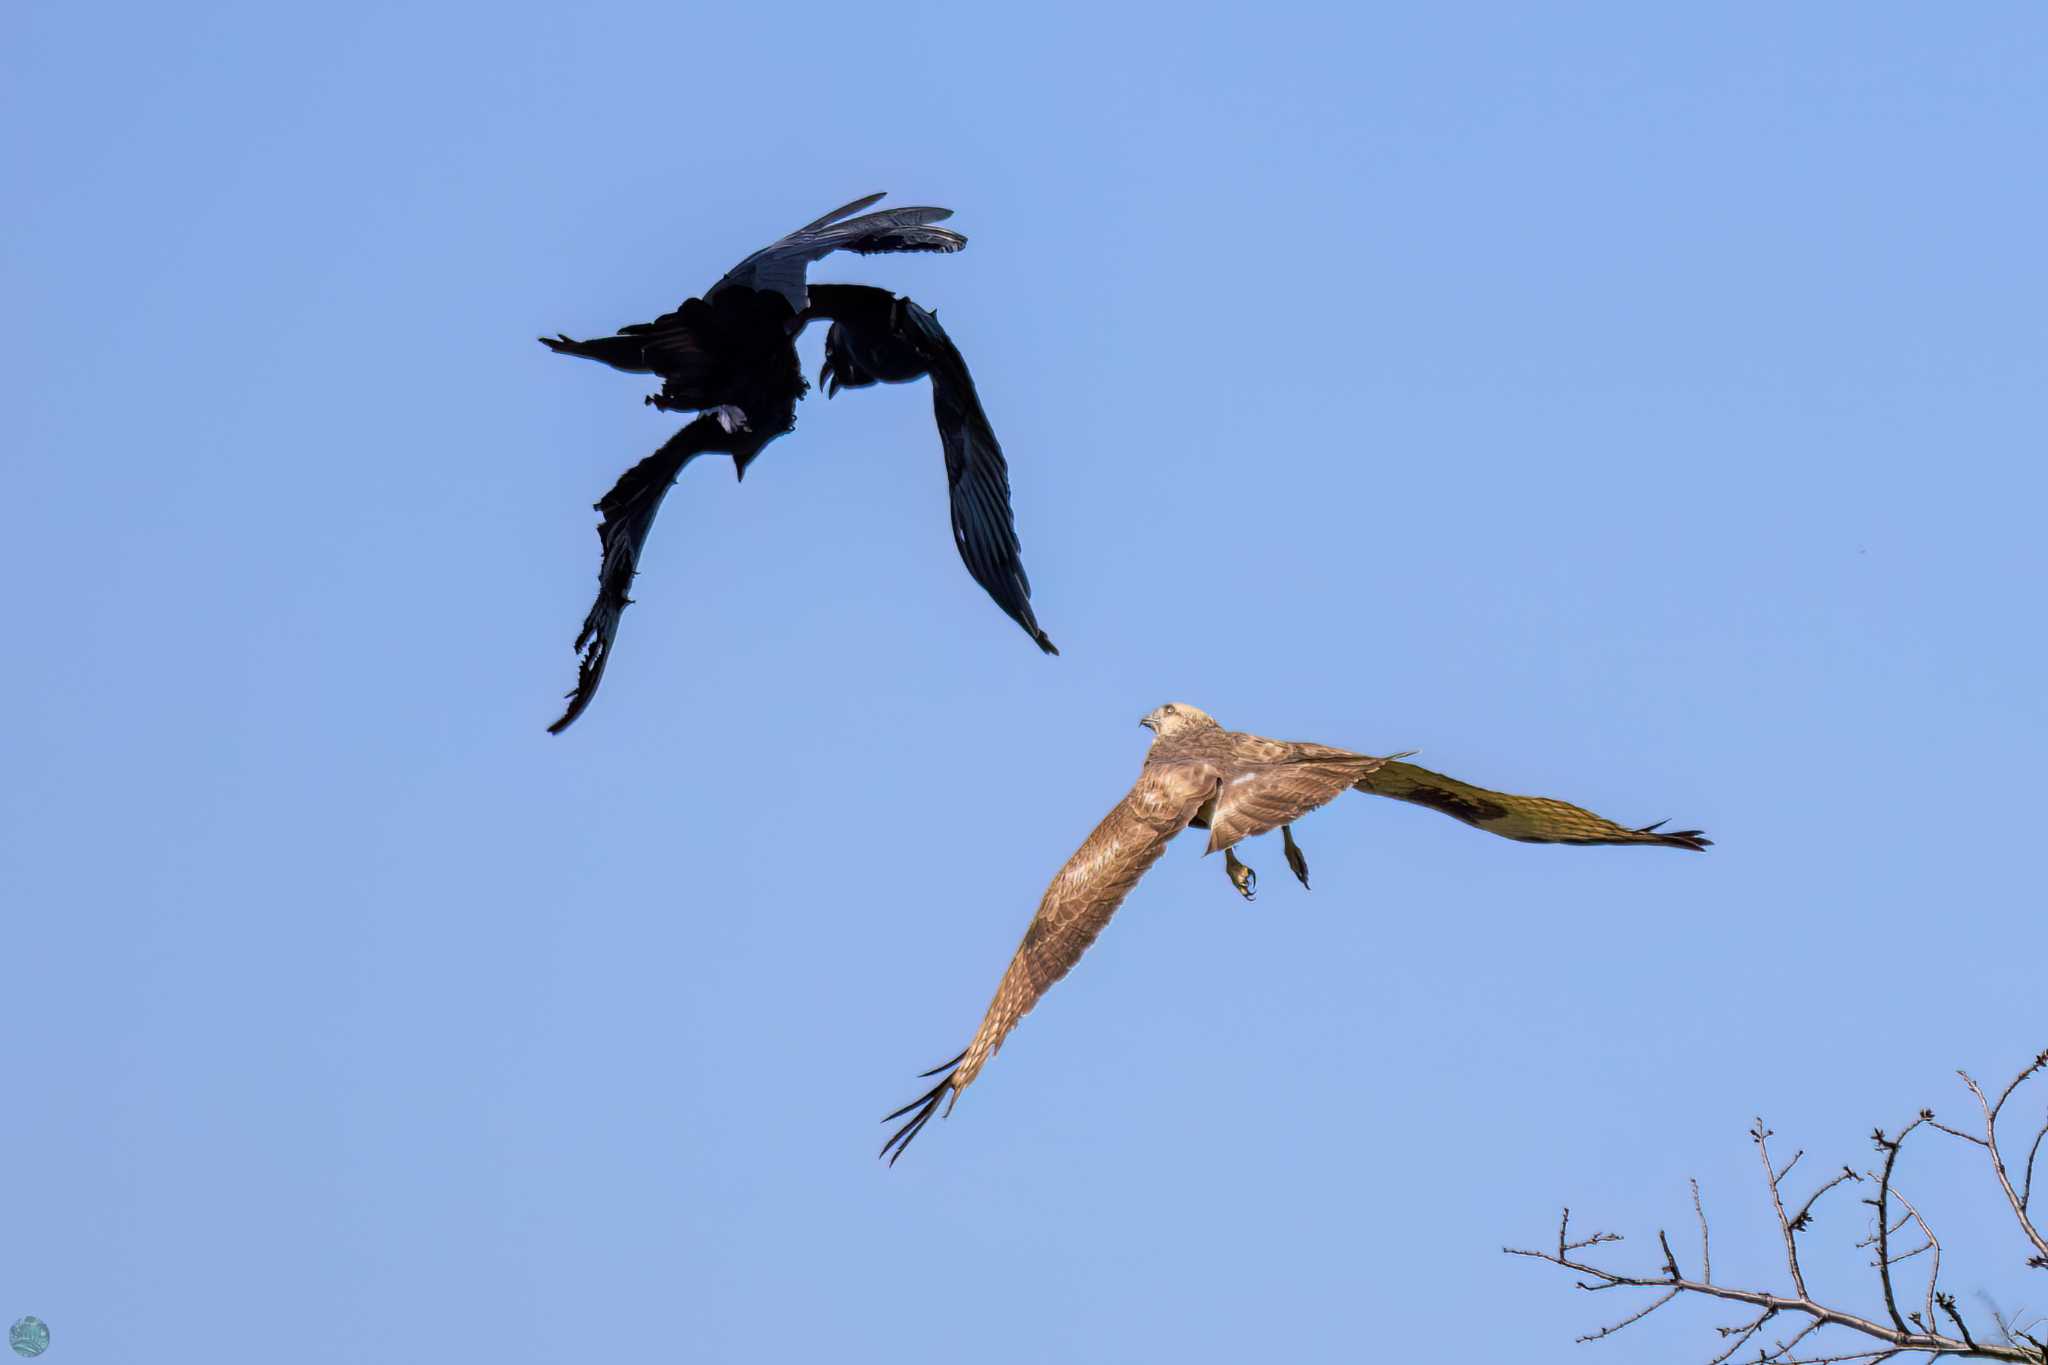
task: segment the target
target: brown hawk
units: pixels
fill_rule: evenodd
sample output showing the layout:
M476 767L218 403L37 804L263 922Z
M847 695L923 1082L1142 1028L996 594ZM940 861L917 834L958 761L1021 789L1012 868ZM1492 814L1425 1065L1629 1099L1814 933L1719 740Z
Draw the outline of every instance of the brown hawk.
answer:
M906 1118L881 1149L892 1165L945 1100L948 1108L998 1050L1010 1030L1079 959L1172 838L1189 825L1210 831L1205 853L1223 851L1229 880L1248 901L1255 894L1256 876L1232 850L1243 839L1280 830L1289 867L1306 888L1307 864L1291 833L1291 823L1350 789L1424 805L1488 832L1527 843L1651 845L1701 851L1712 843L1699 832L1624 827L1567 802L1486 790L1399 760L1408 756L1372 757L1318 744L1279 741L1223 729L1208 714L1188 704L1167 704L1141 720L1156 735L1136 783L1055 876L998 986L986 1016L963 1054L923 1075L944 1074L935 1087L882 1121Z

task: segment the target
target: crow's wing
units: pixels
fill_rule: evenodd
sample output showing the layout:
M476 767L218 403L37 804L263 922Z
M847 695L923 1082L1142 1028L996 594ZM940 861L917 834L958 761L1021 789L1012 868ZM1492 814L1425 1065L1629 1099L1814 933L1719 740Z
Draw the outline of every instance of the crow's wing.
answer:
M720 355L719 337L724 330L712 308L702 300L692 298L651 322L626 325L613 335L580 340L563 335L538 339L553 352L592 359L628 373L656 373L688 389L700 389L728 358Z
M1702 851L1713 842L1697 830L1661 832L1662 822L1638 828L1624 827L1577 806L1551 798L1515 795L1481 788L1406 762L1387 761L1355 783L1359 791L1406 801L1439 811L1479 829L1521 842L1591 845L1647 844Z
M964 1090L1018 1022L1083 955L1142 876L1214 792L1219 777L1213 764L1198 762L1149 763L1130 793L1104 818L1051 882L971 1042L961 1056L925 1075L946 1074L932 1090L885 1118L884 1122L909 1116L881 1149L892 1163L936 1112L941 1101Z
M819 379L829 393L883 382L900 383L928 375L948 481L950 520L958 553L973 578L1046 654L1059 651L1036 620L1013 519L1007 463L963 358L933 313L909 300L869 286L821 285L814 292L813 314L834 320L826 342L826 366Z
M746 257L705 293L707 299L727 288L740 287L782 294L798 314L807 306L807 266L836 250L848 250L863 254L911 251L954 252L965 246L967 238L952 230L928 226L952 216L952 210L934 207L904 207L847 217L878 202L884 196L878 192L847 204Z
M628 470L594 508L603 514L598 531L602 547L598 595L573 646L581 653L576 687L568 694L569 704L561 717L548 727L550 733L560 733L576 720L589 705L603 677L624 608L631 603L628 594L646 538L668 488L691 458L706 452L723 432L716 420L707 415L687 424L651 455Z
M973 577L995 601L1049 655L1059 651L1037 622L1030 603L1030 585L1022 563L1012 508L1007 463L963 359L932 313L905 299L902 311L903 323L929 370L935 418L945 457L952 529L961 558Z

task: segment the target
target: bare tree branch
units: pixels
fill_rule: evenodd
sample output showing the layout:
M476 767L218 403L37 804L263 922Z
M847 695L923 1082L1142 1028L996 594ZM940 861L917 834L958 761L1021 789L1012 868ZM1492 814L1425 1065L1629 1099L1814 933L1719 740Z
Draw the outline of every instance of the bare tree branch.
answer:
M1927 1287L1925 1317L1928 1326L1935 1324L1935 1312L1938 1296L1937 1290L1940 1271L1941 1249L1939 1241L1923 1217L1897 1188L1893 1187L1890 1194L1904 1206L1928 1241L1922 1247L1895 1259L1894 1264L1931 1250L1932 1264Z
M1725 1327L1716 1329L1725 1337L1732 1337L1733 1341L1726 1349L1709 1361L1706 1365L1723 1365L1776 1315L1777 1309L1765 1308L1754 1321L1739 1327Z
M1923 1111L1922 1115L1904 1128L1896 1139L1888 1140L1881 1129L1874 1130L1873 1138L1877 1148L1885 1154L1883 1172L1878 1178L1878 1195L1873 1204L1877 1211L1877 1229L1878 1265L1885 1306L1896 1328L1903 1333L1907 1327L1896 1305L1890 1271L1892 1261L1889 1250L1888 1204L1892 1172L1905 1138L1922 1122L1931 1115L1931 1111ZM1931 1308L1928 1326L1932 1327Z
M1797 1257L1795 1232L1784 1211L1779 1191L1779 1183L1803 1155L1803 1150L1795 1154L1783 1172L1775 1172L1769 1155L1767 1140L1772 1134L1759 1116L1751 1132L1764 1168L1770 1195L1784 1241L1787 1261L1794 1289L1802 1300L1807 1294Z
M1888 1322L1817 1301L1808 1290L1799 1261L1798 1235L1810 1229L1815 1202L1835 1186L1866 1179L1848 1167L1816 1189L1794 1215L1787 1216L1781 1186L1805 1153L1799 1151L1780 1169L1767 1148L1772 1133L1760 1117L1751 1129L1783 1244L1791 1291L1727 1286L1713 1282L1709 1229L1697 1180L1690 1182L1701 1239L1700 1279L1687 1278L1677 1263L1665 1231L1657 1232L1662 1262L1654 1271L1628 1272L1592 1264L1583 1254L1622 1237L1601 1231L1575 1241L1569 1233L1569 1208L1563 1213L1554 1250L1503 1249L1507 1254L1541 1260L1576 1273L1581 1290L1661 1290L1645 1307L1579 1340L1600 1340L1638 1322L1677 1299L1687 1296L1745 1304L1759 1311L1747 1323L1715 1329L1729 1344L1706 1365L1727 1365L1779 1314L1803 1319L1796 1333L1754 1354L1755 1365L1846 1365L1850 1362L1882 1362L1904 1354L2003 1361L2024 1365L2048 1365L2048 1345L1992 1309L2003 1341L1980 1341L1971 1332L1953 1295L1941 1290L1942 1245L1926 1216L1895 1186L1894 1176L1906 1137L1923 1124L1986 1149L2000 1189L2036 1253L2027 1264L2048 1267L2048 1243L2029 1219L2032 1169L2048 1132L2047 1122L2030 1149L2020 1190L2015 1191L1999 1145L1996 1123L2006 1102L2025 1081L2048 1069L2048 1051L2044 1051L1992 1101L1968 1074L1961 1073L1986 1119L1982 1138L1939 1124L1926 1109L1891 1138L1878 1129L1871 1136L1885 1160L1866 1177L1875 1184L1875 1230L1861 1245L1875 1245L1879 1287ZM1923 1307L1902 1315L1894 1291L1892 1268L1922 1254L1930 1258ZM1833 1354L1797 1355L1803 1343L1830 1329L1863 1339L1858 1350L1835 1346ZM1895 1254L1892 1240L1910 1225L1918 1228L1924 1243ZM1894 1222L1892 1203L1905 1210Z
M1690 1182L1694 1205L1701 1232L1702 1266L1702 1278L1704 1282L1712 1284L1711 1258L1708 1225L1703 1209L1698 1181L1694 1177Z
M1602 1328L1593 1333L1575 1338L1576 1342L1583 1343L1602 1339L1640 1320L1678 1296L1681 1290L1674 1288L1663 1297L1654 1301L1647 1306L1616 1323Z
M1976 1345L1966 1325L1958 1312L1955 1299L1952 1295L1943 1294L1936 1297L1941 1310L1947 1314L1955 1324L1967 1345L1974 1349Z
M1801 1208L1791 1221L1791 1227L1796 1232L1806 1231L1811 1225L1811 1210L1818 1199L1830 1190L1845 1182L1860 1182L1863 1178L1845 1165L1840 1174L1819 1187Z
M2048 1269L2048 1238L2031 1222L2026 1204L2014 1190L1998 1142L1996 1123L2005 1103L2022 1084L2048 1067L2048 1049L2035 1056L2032 1063L2008 1084L1995 1104L1989 1102L1976 1081L1965 1072L1957 1072L1978 1101L1985 1120L1985 1134L1981 1144L1987 1149L1996 1178L2024 1234L2032 1244L2036 1253L2027 1263L2033 1267ZM2030 1153L2029 1172L2033 1160Z
M2032 1179L2035 1161L2044 1138L2048 1138L2048 1118L2044 1118L2043 1125L2036 1135L2031 1146L2025 1169L2025 1174L2020 1202L2020 1210L2024 1214L2029 1210Z
M1811 1321L1788 1341L1778 1343L1773 1350L1767 1352L1759 1351L1759 1361L1780 1361L1786 1359L1807 1336L1820 1329L1822 1323Z

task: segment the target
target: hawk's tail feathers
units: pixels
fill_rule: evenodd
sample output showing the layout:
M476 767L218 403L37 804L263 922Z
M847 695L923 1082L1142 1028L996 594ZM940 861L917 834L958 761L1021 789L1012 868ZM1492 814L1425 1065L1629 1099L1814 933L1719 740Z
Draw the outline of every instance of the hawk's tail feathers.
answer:
M1703 831L1695 830L1660 832L1666 821L1661 820L1631 831L1639 835L1650 836L1655 842L1696 851L1703 851L1715 842L1704 835Z
M920 1074L920 1079L946 1073L931 1090L881 1119L885 1124L907 1115L911 1116L888 1138L877 1157L885 1157L892 1167L912 1141L937 1112L941 1100L946 1099L949 1090L956 1100L958 1091L953 1088L953 1079L966 1055L965 1051L954 1058ZM949 1101L946 1112L950 1113L951 1105Z

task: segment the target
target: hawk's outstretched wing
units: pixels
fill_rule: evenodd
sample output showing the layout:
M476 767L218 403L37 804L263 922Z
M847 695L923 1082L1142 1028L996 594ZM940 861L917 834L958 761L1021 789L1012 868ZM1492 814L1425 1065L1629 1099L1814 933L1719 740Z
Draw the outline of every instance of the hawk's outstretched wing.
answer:
M885 196L878 192L843 206L748 256L717 282L704 296L707 300L726 288L741 287L782 294L798 314L806 307L807 265L843 248L861 254L913 251L954 252L965 246L967 238L952 230L928 226L952 216L952 210L934 207L905 207L848 217L878 202Z
M666 492L690 459L713 448L724 434L716 419L706 415L687 424L654 453L629 469L594 507L604 515L598 530L602 547L599 592L573 647L581 653L577 681L564 714L547 729L559 734L580 716L590 703L602 679L637 567L641 550Z
M1206 852L1212 853L1289 824L1359 784L1388 760L1310 746L1287 747L1321 751L1237 770L1221 785L1210 820L1210 838Z
M1136 884L1217 788L1217 769L1206 763L1149 764L1130 793L1108 814L1054 878L1009 965L980 1026L964 1053L926 1075L946 1072L933 1089L882 1120L909 1117L891 1136L880 1152L893 1164L947 1097L963 1091L1025 1013L1080 959Z
M1648 844L1702 851L1713 842L1697 830L1665 832L1659 828L1663 822L1637 828L1624 827L1577 806L1550 798L1515 795L1481 788L1405 762L1388 761L1355 783L1360 791L1426 806L1485 831L1522 842L1591 845L1616 844Z

